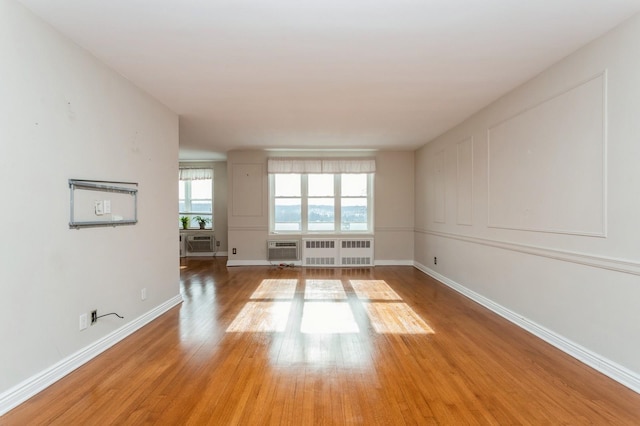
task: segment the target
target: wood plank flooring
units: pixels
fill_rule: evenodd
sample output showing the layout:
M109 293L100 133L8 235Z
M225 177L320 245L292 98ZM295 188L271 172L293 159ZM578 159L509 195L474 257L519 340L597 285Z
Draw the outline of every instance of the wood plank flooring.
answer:
M225 267L226 259L182 259L181 282L185 302L1 418L0 425L109 425L165 424L214 425L409 425L553 425L557 424L640 425L640 396L593 370L410 267L380 267L364 269L315 269L264 267Z

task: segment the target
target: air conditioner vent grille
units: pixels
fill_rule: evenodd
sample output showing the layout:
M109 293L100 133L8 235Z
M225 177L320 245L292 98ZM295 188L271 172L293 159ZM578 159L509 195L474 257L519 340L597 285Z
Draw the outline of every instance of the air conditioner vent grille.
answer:
M305 240L305 247L308 249L316 249L335 248L335 245L336 241L334 240Z
M370 248L371 246L371 240L343 240L341 241L342 245L342 248Z
M278 260L279 261L294 261L299 259L299 241L278 241L272 240L267 242L267 259L270 261Z
M213 242L214 238L210 235L204 236L192 235L187 236L187 246L188 252L195 253L209 252L213 252Z

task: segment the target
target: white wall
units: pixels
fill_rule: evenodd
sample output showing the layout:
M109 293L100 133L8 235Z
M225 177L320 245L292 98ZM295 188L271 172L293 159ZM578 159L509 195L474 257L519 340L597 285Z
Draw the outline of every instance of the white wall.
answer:
M640 119L640 56L638 52L640 17L635 17L605 36L589 44L416 152L416 260L418 267L479 298L505 313L528 324L594 365L601 362L603 371L640 390L640 311L636 305L640 297L640 199L637 192L640 187Z
M414 152L379 152L376 157L375 192L374 200L375 208L374 214L375 228L375 250L376 264L407 264L406 261L413 259L414 203Z
M269 226L268 177L266 167L269 151L233 151L228 153L227 165L229 182L228 187L229 265L266 263L266 241L270 239ZM374 196L375 260L377 264L411 264L413 257L413 216L414 152L391 152L381 151L374 154L351 152L348 155L375 156L377 169L374 181ZM292 152L287 153L277 152L278 156L288 155L301 156L345 156L344 152ZM233 255L232 248L237 248L237 254Z
M0 280L2 293L0 300L0 399L17 386L161 305L179 298L178 237L177 218L178 119L176 115L99 62L89 54L61 36L21 6L10 0L0 0L0 182L3 202L0 217L2 232ZM69 182L70 178L139 182L138 225L69 230ZM106 317L84 331L79 331L79 315L97 309L99 314L118 311L125 319ZM141 301L141 290L146 286L148 299Z

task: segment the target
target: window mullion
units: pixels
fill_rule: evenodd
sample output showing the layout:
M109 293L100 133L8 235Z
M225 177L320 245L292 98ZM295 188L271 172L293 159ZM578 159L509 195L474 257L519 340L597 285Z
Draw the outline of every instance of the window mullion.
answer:
M334 224L334 232L341 232L341 224L342 220L341 211L341 174L334 174L334 219L335 217Z
M185 180L185 208L187 212L191 212L192 211L191 202L191 196L192 198L191 191L191 180L187 180L186 182Z
M373 201L374 195L374 191L373 187L374 183L374 174L368 174L367 179L367 230L373 233L374 231L373 226L374 228L374 217L373 219L374 211Z
M308 205L309 201L308 196L308 181L307 174L301 174L301 186L302 184L301 193L301 224L302 232L304 233L308 232Z

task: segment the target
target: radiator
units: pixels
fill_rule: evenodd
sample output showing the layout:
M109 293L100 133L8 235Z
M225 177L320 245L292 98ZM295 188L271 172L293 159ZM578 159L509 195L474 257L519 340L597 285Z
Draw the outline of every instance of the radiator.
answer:
M303 242L303 266L337 266L338 248L337 240L332 239L305 239Z
M347 239L341 240L340 257L340 264L343 266L373 266L374 259L373 256L373 239Z
M374 265L373 239L369 238L365 239L361 238L350 239L303 239L302 244L302 266L348 267L361 267Z

